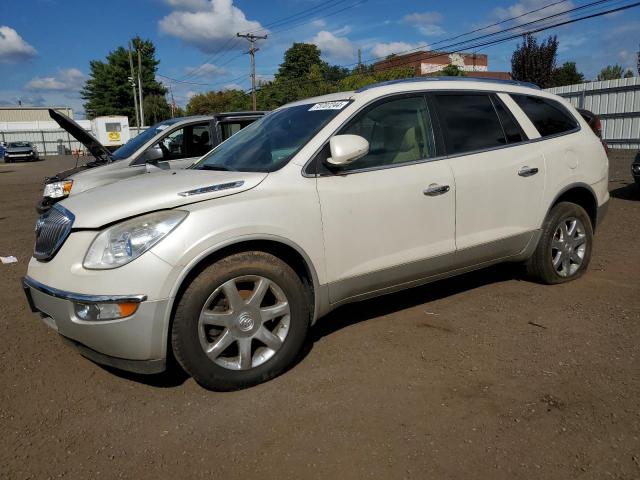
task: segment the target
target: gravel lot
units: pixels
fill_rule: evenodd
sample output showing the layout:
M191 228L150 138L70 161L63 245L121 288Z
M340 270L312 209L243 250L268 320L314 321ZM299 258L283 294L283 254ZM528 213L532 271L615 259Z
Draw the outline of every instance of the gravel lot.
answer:
M29 312L18 280L25 272L32 248L36 201L41 193L43 176L74 165L71 157L51 157L33 164L0 164L0 255L16 255L19 263L0 267L0 478L322 478L524 478L565 479L640 478L640 194L632 184L629 168L631 156L614 154L611 161L611 205L605 222L598 232L590 271L579 281L552 287L529 283L515 265L505 265L339 309L316 325L310 350L297 366L272 382L235 393L209 393L179 372L149 377L126 374L100 367L82 357Z

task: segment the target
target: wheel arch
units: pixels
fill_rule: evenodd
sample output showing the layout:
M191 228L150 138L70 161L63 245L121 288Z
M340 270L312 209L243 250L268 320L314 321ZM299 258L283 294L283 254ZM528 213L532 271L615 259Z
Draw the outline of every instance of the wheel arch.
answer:
M596 194L589 184L579 182L568 185L559 192L549 206L546 217L553 208L560 202L570 202L578 205L585 209L590 218L593 230L595 231L598 220L598 203Z
M260 236L246 236L216 245L204 251L196 257L184 268L171 292L171 305L167 310L169 314L167 334L171 330L171 326L177 305L180 297L191 281L205 268L220 259L235 253L250 251L262 251L276 256L291 266L300 277L309 295L308 299L312 308L310 321L312 325L317 318L320 307L319 282L316 270L310 258L300 246L285 238L272 235L262 235Z

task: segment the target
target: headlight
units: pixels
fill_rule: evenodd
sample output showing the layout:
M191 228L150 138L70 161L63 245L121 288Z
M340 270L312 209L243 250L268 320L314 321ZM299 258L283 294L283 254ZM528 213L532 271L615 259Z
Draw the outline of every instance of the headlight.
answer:
M70 194L73 184L73 180L67 180L65 181L61 181L49 183L46 184L44 189L43 196L51 198L60 198L68 196Z
M165 210L137 217L112 226L101 232L91 244L83 262L84 267L88 269L111 269L127 264L151 248L166 236L181 223L189 213L185 211L171 210Z

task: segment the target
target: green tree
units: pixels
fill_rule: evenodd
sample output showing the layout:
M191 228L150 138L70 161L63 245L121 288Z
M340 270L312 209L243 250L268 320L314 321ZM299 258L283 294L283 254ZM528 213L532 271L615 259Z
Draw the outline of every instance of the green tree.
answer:
M531 82L543 88L548 88L552 86L552 82L553 74L556 68L556 61L558 46L559 44L556 36L551 36L539 44L537 40L533 35L528 34L523 39L522 43L518 45L512 56L512 76L517 80Z
M152 125L161 121L171 118L171 109L164 96L165 95L145 95L143 101L143 108L147 124Z
M622 78L624 70L622 66L615 64L617 65L609 65L601 70L597 77L597 81L613 80Z
M313 65L327 65L320 58L321 53L317 46L313 44L299 43L295 43L285 52L283 62L279 67L278 71L275 75L275 81L283 81L294 80L304 78L309 74Z
M202 115L215 113L219 112L249 110L251 107L251 99L249 95L240 90L223 90L221 91L212 91L194 95L189 101L186 107L187 114L192 115Z
M624 75L623 79L624 78L632 78L634 75L632 71L633 70L628 69Z
M465 72L459 67L456 65L450 64L446 66L435 75L440 76L444 76L461 77L466 76Z
M552 86L556 87L576 84L584 82L584 75L576 69L576 62L566 62L562 65L554 70L552 80Z
M91 60L89 77L81 92L81 97L85 100L84 107L89 118L106 115L125 115L129 117L129 123L133 124L135 117L134 101L132 88L129 78L131 74L128 49L120 46L108 54L105 60ZM156 58L154 44L149 40L143 40L139 37L134 37L132 41L133 47L135 77L138 73L137 52L141 52L141 76L143 88L143 96L164 96L166 92L165 87L155 79L157 68L160 62Z

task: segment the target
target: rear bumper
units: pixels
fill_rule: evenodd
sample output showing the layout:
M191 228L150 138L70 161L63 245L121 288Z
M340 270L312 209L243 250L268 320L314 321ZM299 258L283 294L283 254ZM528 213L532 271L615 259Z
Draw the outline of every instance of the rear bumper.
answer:
M42 284L26 276L23 280L23 286L29 305L45 324L73 343L82 355L98 363L121 369L138 373L159 373L165 369L166 357L164 322L168 300L154 301L145 301L147 297L138 295L124 296L100 296L80 294L62 291ZM137 301L141 304L133 315L118 320L100 321L83 321L75 315L74 302L85 303L125 301Z

